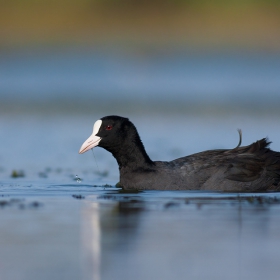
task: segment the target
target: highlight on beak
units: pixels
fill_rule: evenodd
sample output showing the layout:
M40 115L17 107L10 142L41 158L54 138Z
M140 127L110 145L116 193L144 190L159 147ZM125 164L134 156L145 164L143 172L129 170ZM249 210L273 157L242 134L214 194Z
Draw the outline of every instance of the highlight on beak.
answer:
M100 137L93 135L91 135L82 145L79 151L79 154L85 153L87 151L97 146L99 143L101 139Z
M99 120L97 121L96 121L93 127L93 132L91 136L83 143L79 151L79 154L85 153L87 151L97 146L101 140L101 137L95 135L98 133L98 132L101 126L102 122L103 121Z

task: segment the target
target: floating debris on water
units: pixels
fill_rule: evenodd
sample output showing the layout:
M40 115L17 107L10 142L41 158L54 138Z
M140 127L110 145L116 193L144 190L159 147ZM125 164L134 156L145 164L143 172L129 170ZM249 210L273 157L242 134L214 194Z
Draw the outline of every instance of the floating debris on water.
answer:
M20 170L19 171L15 170L13 170L11 176L13 178L25 177L25 175L24 171Z
M42 204L36 201L35 201L31 203L30 202L29 206L35 208L42 206Z
M16 206L20 209L33 208L37 208L43 205L42 204L42 203L36 201L28 203L23 199L17 199L13 198L13 199L4 200L0 200L0 209L3 208Z
M80 199L84 199L85 197L81 195L74 195L76 194L72 195L73 198Z

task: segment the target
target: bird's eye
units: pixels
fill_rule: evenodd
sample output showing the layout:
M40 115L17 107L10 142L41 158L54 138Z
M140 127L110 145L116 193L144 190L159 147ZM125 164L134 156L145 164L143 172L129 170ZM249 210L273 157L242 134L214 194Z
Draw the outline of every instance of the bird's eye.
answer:
M104 128L107 130L110 130L114 127L112 125L108 125Z

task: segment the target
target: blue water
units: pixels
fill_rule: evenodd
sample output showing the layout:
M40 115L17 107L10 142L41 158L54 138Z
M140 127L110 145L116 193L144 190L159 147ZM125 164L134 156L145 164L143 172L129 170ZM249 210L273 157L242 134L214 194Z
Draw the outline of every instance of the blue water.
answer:
M187 274L191 279L265 279L278 279L280 270L278 265L280 241L279 234L280 194L227 194L180 191L176 192L148 191L136 194L124 194L113 188L93 187L89 185L51 185L47 183L24 186L24 183L18 182L17 187L9 183L10 192L7 185L1 185L0 214L0 248L1 279L37 279L39 273L41 279L155 279L185 279ZM3 201L8 203L3 205Z
M187 279L279 279L280 198L278 193L260 194L227 194L203 192L171 192L149 191L133 194L122 193L114 187L119 179L118 167L113 157L104 150L97 148L82 155L78 154L80 146L92 132L93 123L101 117L111 114L119 114L130 118L136 126L149 155L154 160L169 160L208 149L235 147L239 141L237 128L242 128L244 146L267 135L272 142L271 148L280 151L279 107L280 101L280 56L276 53L212 52L135 50L110 49L82 50L77 49L18 51L0 54L0 223L0 280L44 279ZM12 178L14 171L24 177Z
M38 100L58 99L60 98L87 101L109 100L135 101L139 100L147 102L156 101L197 102L240 103L244 102L248 105L260 102L280 102L280 96L280 53L251 52L239 52L235 51L197 52L185 50L168 51L142 50L122 50L111 47L103 50L99 49L93 50L73 49L20 51L0 54L0 91L1 99Z

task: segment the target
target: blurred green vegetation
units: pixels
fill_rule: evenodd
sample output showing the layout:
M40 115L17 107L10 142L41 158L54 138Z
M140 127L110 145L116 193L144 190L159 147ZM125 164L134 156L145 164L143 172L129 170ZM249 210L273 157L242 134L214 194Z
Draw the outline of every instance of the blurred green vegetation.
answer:
M74 3L78 5L97 4L116 5L115 4L125 5L129 4L138 5L149 5L154 3L161 4L167 3L172 4L201 5L245 5L252 4L254 5L260 3L265 4L270 3L275 4L279 4L280 0L211 0L213 1L205 0L147 0L47 0L49 1L43 0L0 0L0 4L11 5L17 4L24 5L26 4L30 5L39 4L61 4L68 5Z
M128 9L134 10L140 7L148 9L151 7L157 7L158 9L174 7L185 7L197 9L204 9L209 7L224 8L229 8L230 7L239 8L261 6L277 8L277 10L280 6L280 0L211 0L213 1L205 0L137 0L47 0L49 1L41 0L0 0L0 6L5 7L22 8L54 6L62 6L66 9L69 7L73 6L81 8L92 8L101 7L109 9L114 8Z
M151 44L163 44L167 43L210 46L223 45L244 45L248 44L255 47L280 49L280 0L151 0L28 0L0 0L0 47L20 46L28 44L70 44L74 42L84 44L93 44L116 41L129 42L147 42Z

